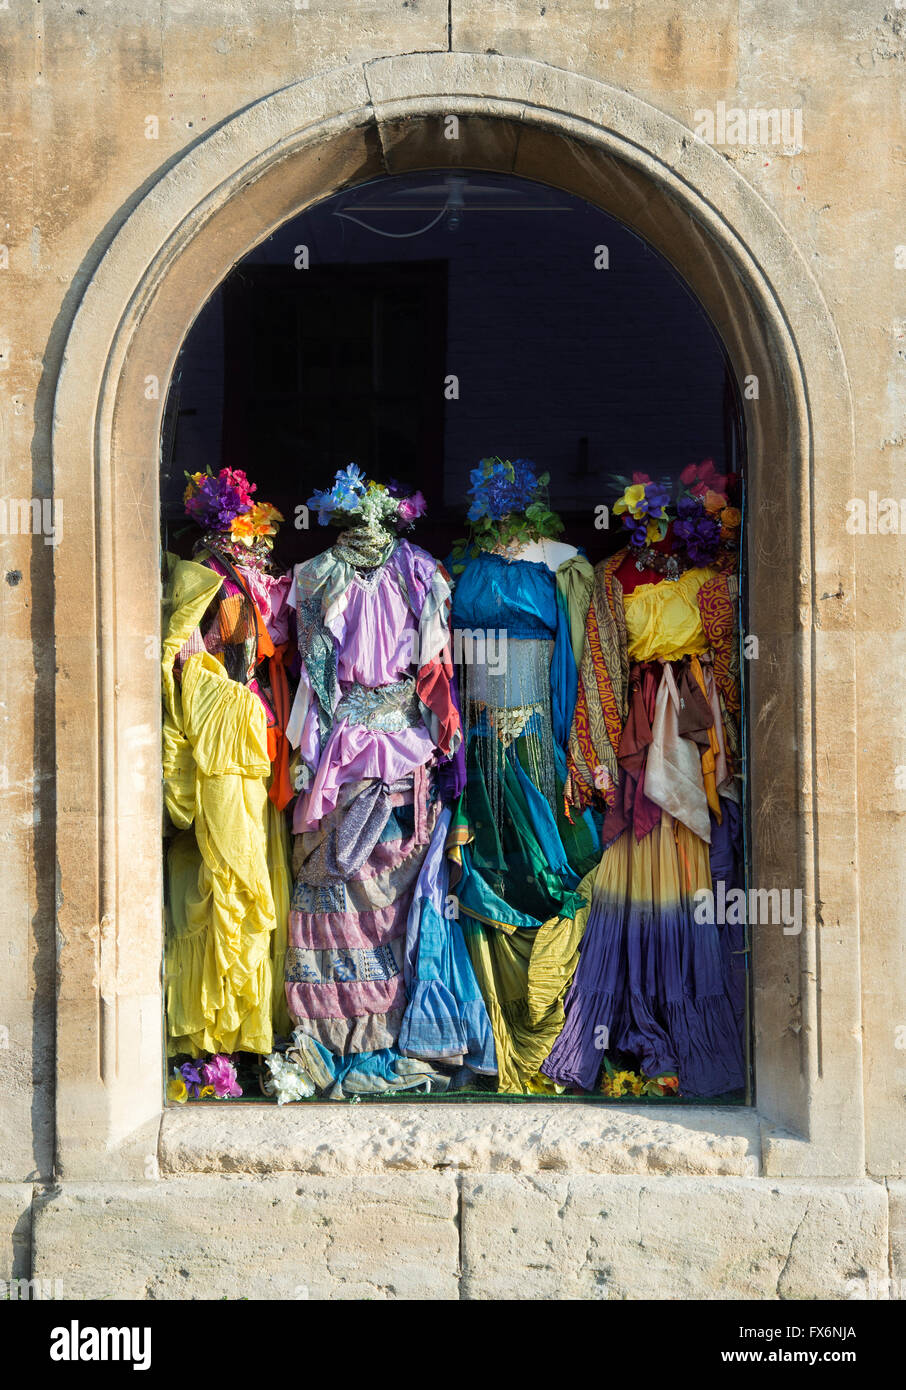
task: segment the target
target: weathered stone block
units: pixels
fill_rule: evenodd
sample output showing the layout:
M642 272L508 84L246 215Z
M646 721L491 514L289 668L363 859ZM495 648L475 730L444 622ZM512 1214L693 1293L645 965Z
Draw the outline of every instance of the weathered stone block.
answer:
M360 1178L353 1187L347 1179L202 1177L153 1183L75 1184L46 1192L36 1203L34 1277L61 1281L63 1299L454 1299L458 1297L457 1189L454 1178L433 1174Z
M31 1184L17 1183L1 1183L0 1188L0 1280L6 1281L13 1278L25 1278L28 1273L31 1255L31 1211L32 1189Z
M887 1209L885 1188L870 1182L797 1182L693 1177L492 1176L463 1178L463 1297L470 1299L842 1299L852 1296L847 1282L885 1264L887 1248Z

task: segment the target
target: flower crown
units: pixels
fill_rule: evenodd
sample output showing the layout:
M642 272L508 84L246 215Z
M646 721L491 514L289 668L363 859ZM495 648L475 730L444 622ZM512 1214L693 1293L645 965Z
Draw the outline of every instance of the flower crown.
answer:
M453 547L454 573L462 573L466 555L474 557L482 550L499 552L516 551L529 541L556 537L563 529L563 522L550 508L547 499L548 473L538 475L532 462L526 459L508 460L495 456L482 459L478 467L470 472L471 485L467 494L473 499L467 514L471 536L456 541Z
M370 529L391 527L408 528L426 512L426 502L420 490L409 496L401 496L399 486L393 479L387 486L366 478L359 466L352 462L345 470L337 471L332 489L315 492L308 500L308 508L317 511L319 525L361 523Z
M707 565L715 560L721 547L731 548L737 544L742 512L731 502L738 490L738 476L733 474L718 475L712 459L690 465L680 473L680 488L674 515L668 511L671 489L670 480L653 481L647 474L635 473L613 508L614 513L622 516L623 525L630 531L630 546L641 548L664 538L669 524L673 520L673 534L692 565Z
M258 489L250 483L244 471L224 468L215 477L208 468L205 472L185 473L188 483L184 493L185 510L188 517L205 530L228 536L230 541L251 548L256 542L271 550L279 522L283 521L283 515L270 503L253 501L252 494Z
M474 523L485 517L495 522L512 513L527 513L530 507L543 495L549 481L549 474L538 476L530 460L518 459L513 462L496 457L482 459L478 467L470 472L471 485L467 494L474 499L467 514L467 520Z

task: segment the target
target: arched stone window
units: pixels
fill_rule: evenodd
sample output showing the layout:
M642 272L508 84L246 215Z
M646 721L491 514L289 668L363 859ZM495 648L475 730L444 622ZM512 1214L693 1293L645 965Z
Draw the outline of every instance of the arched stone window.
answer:
M241 257L309 203L382 173L449 166L515 173L584 197L637 231L672 262L705 308L727 349L737 381L757 378L758 393L745 401L750 497L750 628L759 638L761 659L752 668L751 783L754 880L760 885L802 890L806 907L801 935L756 934L755 1046L758 1093L756 1114L703 1109L679 1134L664 1111L649 1122L632 1113L608 1114L606 1130L591 1107L562 1126L593 1145L595 1171L673 1170L832 1176L860 1170L863 1143L855 882L848 863L855 783L829 789L820 779L827 749L853 767L853 645L844 614L821 600L851 576L852 540L842 528L817 538L812 506L817 487L828 515L852 494L852 428L838 341L816 285L780 224L726 160L673 121L624 92L537 63L488 56L431 53L337 71L281 91L237 115L167 172L129 216L95 272L70 335L56 400L54 443L55 489L69 516L69 543L55 551L60 979L58 1010L57 1136L62 1176L145 1175L160 1153L164 1167L213 1167L261 1147L247 1108L218 1114L216 1138L204 1113L161 1116L159 779L158 774L158 444L168 380L188 328L212 291ZM444 1143L466 1168L474 1149L452 1107L436 1107L419 1143ZM294 1166L306 1164L315 1136L297 1111L276 1121ZM494 1116L487 1108L484 1147L519 1155L521 1121ZM342 1148L348 1117L318 1111L317 1142ZM388 1154L410 1141L393 1134L393 1116L381 1126ZM444 116L459 116L459 139L444 139ZM836 922L821 921L821 901L835 903Z

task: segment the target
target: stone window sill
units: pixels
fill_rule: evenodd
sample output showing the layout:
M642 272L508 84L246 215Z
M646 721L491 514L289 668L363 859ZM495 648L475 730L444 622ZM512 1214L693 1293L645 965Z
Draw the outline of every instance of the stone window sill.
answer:
M523 1173L550 1172L568 1173L760 1176L762 1169L761 1121L753 1109L667 1106L607 1107L499 1103L427 1105L369 1102L366 1106L327 1103L279 1108L271 1104L211 1105L166 1108L162 1116L158 1159L162 1176L195 1173L293 1173L331 1175L438 1170Z

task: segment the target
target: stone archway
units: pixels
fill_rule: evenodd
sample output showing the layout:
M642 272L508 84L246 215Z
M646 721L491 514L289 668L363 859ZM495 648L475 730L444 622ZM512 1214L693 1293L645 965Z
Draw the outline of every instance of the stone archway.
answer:
M762 652L751 673L755 879L761 885L803 889L806 908L801 937L768 928L757 938L756 1052L762 1169L772 1174L854 1175L863 1171L857 881L853 873L854 778L832 780L828 768L854 768L853 644L844 605L827 601L852 584L852 541L836 521L852 491L853 435L845 367L830 315L804 261L776 217L723 157L678 123L624 92L540 63L496 56L446 53L393 57L328 73L266 97L214 131L160 178L124 223L86 290L67 343L56 396L53 451L56 495L63 500L69 541L55 552L57 675L58 1032L57 1117L58 1166L63 1177L139 1176L156 1167L161 1117L160 935L161 931L157 533L158 441L167 382L184 335L210 293L237 260L305 205L379 173L459 165L522 174L579 194L627 223L671 259L712 317L740 380L757 377L758 397L746 401L753 513L750 522L751 626ZM713 1130L733 1139L750 1133L751 1122L713 1110ZM234 1115L238 1142L257 1117ZM447 115L458 117L457 139L448 139Z

